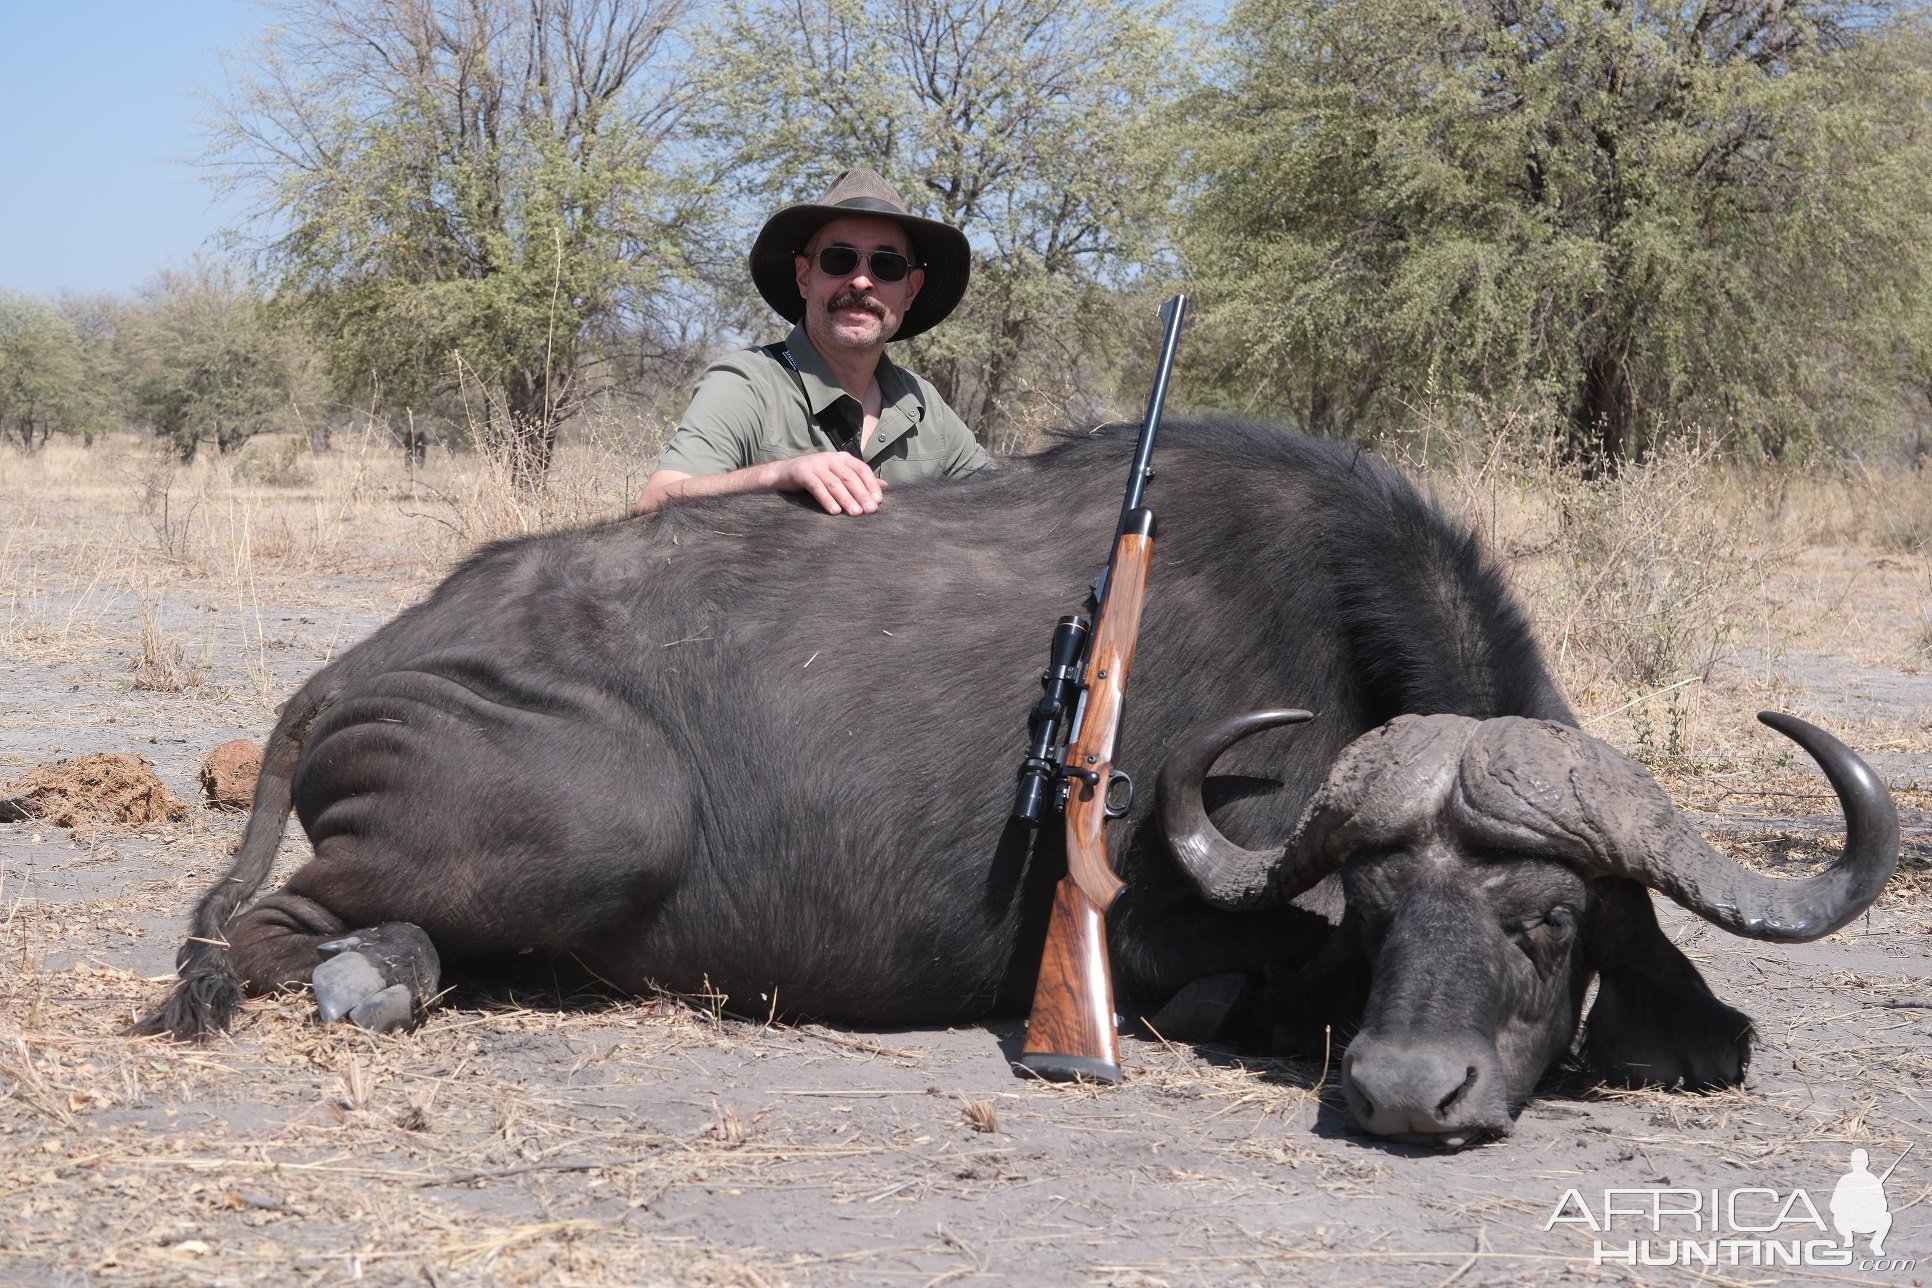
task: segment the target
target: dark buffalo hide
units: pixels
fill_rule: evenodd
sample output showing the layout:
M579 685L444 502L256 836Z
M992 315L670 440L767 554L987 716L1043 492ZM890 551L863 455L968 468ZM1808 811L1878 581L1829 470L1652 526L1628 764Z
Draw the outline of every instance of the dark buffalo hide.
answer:
M289 703L272 738L236 873L205 900L182 958L183 985L145 1027L188 1037L223 1024L238 992L306 981L328 942L391 922L420 925L445 960L533 951L627 989L716 990L742 1010L880 1023L935 1023L1023 1013L1030 998L1051 886L1063 872L1060 836L1007 821L1026 724L1055 618L1081 607L1114 532L1132 436L1111 432L1079 437L978 480L893 488L876 516L831 518L768 494L685 503L654 515L486 546L430 595L313 677ZM1713 1083L1741 1076L1745 1021L1715 1000L1657 930L1644 891L1628 877L1585 874L1566 856L1540 858L1506 927L1443 866L1417 900L1399 846L1382 845L1336 875L1354 907L1338 942L1336 881L1299 902L1241 909L1209 904L1172 860L1153 818L1155 771L1191 727L1257 707L1307 707L1315 721L1249 738L1221 754L1202 790L1218 829L1255 847L1284 841L1352 741L1411 712L1572 723L1517 604L1474 539L1397 475L1352 450L1249 424L1196 423L1166 429L1147 496L1161 523L1118 764L1143 784L1110 841L1126 888L1108 922L1122 1002L1153 1008L1196 980L1233 981L1239 1029L1268 1038L1368 1015L1378 1042L1404 1040L1391 1012L1445 1004L1459 1035L1519 1046L1480 1111L1374 1129L1446 1140L1498 1129L1574 1032L1584 982L1599 965L1637 959L1658 985L1605 1020L1623 1047L1689 1042L1699 1052L1658 1067L1666 1081L1715 1049ZM230 918L265 878L291 800L315 852L284 887ZM1400 940L1403 979L1374 977L1376 953ZM1490 994L1531 994L1527 1021ZM1413 944L1456 940L1434 960ZM1290 983L1304 966L1323 996Z

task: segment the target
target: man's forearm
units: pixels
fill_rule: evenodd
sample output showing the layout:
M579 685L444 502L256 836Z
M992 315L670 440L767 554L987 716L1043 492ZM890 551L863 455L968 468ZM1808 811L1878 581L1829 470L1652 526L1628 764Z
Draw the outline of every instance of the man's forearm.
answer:
M633 509L632 514L642 514L658 509L671 500L679 498L723 495L774 490L780 480L782 462L765 462L718 474L695 476L673 469L658 469L648 479Z
M875 512L882 497L884 485L864 462L845 452L824 452L757 464L714 475L692 476L673 469L660 469L651 475L633 509L633 515L651 512L676 499L767 491L808 493L829 513L861 514Z

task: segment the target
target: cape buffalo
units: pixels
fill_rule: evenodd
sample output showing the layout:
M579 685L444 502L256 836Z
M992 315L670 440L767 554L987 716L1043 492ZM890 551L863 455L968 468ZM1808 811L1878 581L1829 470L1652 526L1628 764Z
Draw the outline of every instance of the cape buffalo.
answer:
M1063 838L1007 819L1051 624L1083 601L1115 524L1131 439L1097 432L973 481L901 489L865 520L824 517L766 495L689 503L652 516L488 545L415 606L315 675L283 709L233 870L202 901L180 956L181 984L142 1029L193 1037L225 1025L240 994L308 982L327 952L347 948L364 983L330 983L331 1013L366 1005L380 1026L405 1018L423 990L415 926L449 960L533 951L627 989L724 993L741 1010L902 1025L1023 1014L1030 999ZM1350 1117L1370 1133L1451 1144L1498 1132L1572 1040L1589 980L1600 981L1582 1051L1605 1078L1705 1087L1737 1083L1749 1058L1749 1020L1717 999L1656 924L1645 886L1741 935L1793 941L1825 934L1869 905L1897 861L1897 822L1883 785L1833 738L1785 716L1775 724L1820 762L1848 812L1846 852L1820 877L1780 882L1741 870L1696 838L1642 768L1577 730L1518 606L1476 540L1397 475L1342 447L1256 426L1213 422L1169 426L1149 496L1162 522L1122 737L1122 767L1150 782L1111 834L1113 863L1128 885L1108 918L1117 989L1130 1006L1170 1008L1196 1038L1213 1003L1230 1003L1226 1032L1291 1043L1308 1026L1358 1028L1343 1069ZM292 804L315 850L285 886L238 913L268 873ZM1244 737L1284 718L1256 708L1309 707L1314 722Z

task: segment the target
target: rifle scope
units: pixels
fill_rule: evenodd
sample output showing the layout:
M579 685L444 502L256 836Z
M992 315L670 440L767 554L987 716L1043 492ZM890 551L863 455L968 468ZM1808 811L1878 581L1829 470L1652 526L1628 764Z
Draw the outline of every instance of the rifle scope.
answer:
M1075 614L1059 618L1051 640L1049 663L1041 678L1043 695L1029 713L1029 747L1019 771L1019 782L1011 817L1030 825L1039 825L1060 771L1054 758L1059 742L1059 731L1070 702L1079 689L1079 674L1090 627L1086 619Z

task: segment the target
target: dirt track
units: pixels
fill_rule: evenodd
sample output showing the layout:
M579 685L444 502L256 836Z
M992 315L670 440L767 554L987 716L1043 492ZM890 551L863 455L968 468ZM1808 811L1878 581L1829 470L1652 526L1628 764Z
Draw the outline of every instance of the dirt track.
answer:
M388 1039L313 1026L302 998L256 1002L229 1038L199 1050L112 1036L164 991L183 914L239 837L240 819L196 810L186 822L76 834L30 823L0 828L0 1281L28 1283L1102 1283L1107 1284L1692 1282L1686 1270L1592 1264L1596 1234L1574 1219L1546 1228L1566 1189L1600 1212L1605 1187L1775 1191L1743 1203L1788 1203L1799 1188L1822 1213L1853 1148L1868 1149L1876 1172L1913 1147L1885 1187L1896 1222L1884 1249L1915 1268L1716 1266L1702 1282L1926 1283L1932 1273L1932 1009L1884 1003L1932 1003L1927 814L1932 778L1932 680L1881 649L1845 648L1809 617L1763 659L1721 675L1702 700L1731 734L1671 784L1728 850L1773 869L1812 861L1832 843L1830 792L1747 720L1766 699L1828 724L1873 756L1902 802L1910 866L1869 916L1827 941L1788 949L1743 943L1665 909L1667 923L1723 997L1759 1018L1761 1042L1749 1086L1723 1096L1604 1092L1560 1078L1526 1109L1512 1138L1446 1156L1351 1137L1334 1105L1332 1071L1167 1046L1144 1031L1126 1041L1127 1086L1110 1090L1044 1087L1013 1076L1018 1025L874 1033L719 1021L697 1006L560 998L547 989L459 995L418 1033ZM122 576L87 575L73 552L85 529L0 488L13 610L0 645L0 782L41 764L101 749L144 754L175 793L193 799L199 758L228 737L264 735L274 705L310 670L421 592L422 570L377 558L325 576L264 577L239 603L227 581L133 562ZM199 681L176 693L131 687L144 605L161 637L183 642ZM1832 550L1795 572L1894 587L1907 603L1923 571ZM1626 1215L1601 1237L1616 1251L1634 1239L1712 1238L1677 1218L1658 1232ZM1834 1240L1796 1218L1771 1238Z

